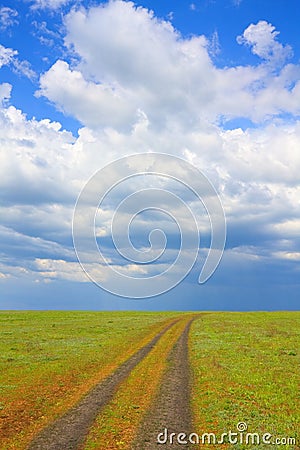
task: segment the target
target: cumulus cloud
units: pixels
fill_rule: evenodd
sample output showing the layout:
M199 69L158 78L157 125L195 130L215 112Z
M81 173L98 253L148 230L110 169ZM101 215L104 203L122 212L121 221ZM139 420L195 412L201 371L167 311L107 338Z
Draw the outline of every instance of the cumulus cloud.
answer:
M227 160L223 165L231 169L230 178L247 182L251 177L251 181L260 183L262 182L286 185L292 188L300 185L300 176L298 170L300 166L300 156L298 148L300 137L300 121L292 125L283 124L279 125L272 124L262 128L243 131L239 129L225 131L222 136L223 140L224 155Z
M114 128L131 128L142 112L152 127L163 128L170 124L184 129L199 128L203 122L223 122L238 117L244 117L258 123L284 113L300 114L300 88L299 77L300 67L292 64L285 65L275 76L271 67L267 65L229 67L221 69L214 66L210 55L218 51L219 46L216 32L210 40L204 36L182 37L170 23L156 18L153 13L142 7L136 7L133 3L119 0L88 9L73 10L65 17L66 33L65 41L70 50L75 53L78 63L70 66L67 61L58 61L42 76L40 93L56 104L58 108L76 117L84 125L95 128L107 126L109 121ZM247 28L239 41L252 46L252 50L264 59L282 64L292 51L276 41L277 33L272 25L262 21ZM60 76L64 83L57 83ZM84 103L78 99L84 96Z
M68 31L65 42L80 55L81 63L78 68L86 80L90 81L96 95L99 83L107 89L111 89L134 110L132 115L127 117L129 124L135 119L137 112L141 110L148 116L152 123L161 126L174 116L174 112L181 114L181 120L188 122L197 120L199 115L199 105L192 116L187 110L187 102L192 102L192 95L185 96L184 92L190 92L195 87L193 94L196 98L194 104L202 95L211 96L207 84L207 79L212 69L206 47L208 41L203 37L197 37L180 42L180 37L169 22L156 19L152 13L143 8L137 8L131 3L117 1L88 10L73 11L66 17L66 24ZM55 88L49 82L45 87L45 78L43 78L43 88L47 87L47 93L49 100L55 99ZM196 65L193 71L186 70L184 60ZM69 83L72 84L72 74L69 72ZM86 105L90 102L87 98Z
M62 129L59 123L48 120L27 119L23 112L6 104L11 88L9 84L0 84L0 96L3 100L0 116L1 149L0 160L0 186L3 199L1 208L2 224L2 242L7 242L7 255L15 252L17 242L26 252L30 246L34 249L23 261L26 272L47 279L61 278L82 281L82 275L71 253L71 218L75 198L87 179L98 169L120 156L143 152L161 152L183 156L201 169L212 181L220 194L228 218L229 234L229 256L247 261L274 257L285 261L297 259L299 244L295 231L299 225L300 165L299 153L300 123L296 118L300 111L300 67L286 62L292 51L278 41L278 33L272 25L264 22L249 26L238 40L251 48L262 60L258 65L216 68L211 57L212 42L204 36L182 37L170 23L156 18L153 13L132 3L117 0L88 9L74 9L65 17L67 53L42 74L37 95L45 97L66 114L76 118L83 124L76 138ZM259 124L254 128L228 130L223 126L229 119L245 117ZM110 203L97 226L97 237L105 239L113 207ZM17 55L17 51L0 46L0 65L12 64ZM8 267L21 265L9 260L0 273L14 276ZM139 238L145 229L141 218L136 227ZM284 112L295 116L291 122L284 120ZM137 267L128 265L124 270L139 272ZM47 2L53 8L65 2ZM201 231L207 234L207 230L200 220ZM38 1L35 6L45 7L44 1ZM215 33L215 51L219 44ZM279 69L274 71L275 61ZM105 268L100 274L106 276ZM98 269L90 265L91 271ZM191 201L190 206L197 208Z
M245 44L251 48L252 53L267 61L276 65L283 65L287 59L293 56L292 48L288 45L283 45L277 40L277 36L280 34L272 24L262 20L255 24L250 24L245 30L242 35L237 37L237 42L240 44Z
M286 260L285 252L296 252L295 229L299 220L299 164L297 146L299 139L299 125L249 130L222 131L216 127L183 135L179 129L172 135L168 129L159 133L142 125L133 129L130 133L110 131L99 133L83 127L76 141L70 134L61 130L59 124L50 122L29 120L12 106L2 110L1 121L2 150L1 171L1 192L5 202L1 209L2 224L1 249L9 255L17 253L24 258L19 258L18 269L10 269L17 263L10 261L1 272L15 276L37 276L43 279L63 278L70 280L83 281L71 244L71 220L75 198L85 182L92 173L114 157L146 150L148 145L163 152L168 144L170 152L183 153L211 178L218 189L225 207L229 228L229 246L235 248L236 255L247 242L251 252L251 260L256 256L270 257L277 246L278 255ZM109 222L114 210L113 204L109 204L97 223L100 231L109 228ZM134 229L136 238L145 240L145 225L141 216ZM43 268L33 263L37 256L45 260ZM200 224L202 236L207 232L207 226L202 222L200 210ZM163 225L162 219L152 221L156 228ZM93 256L87 253L87 260L93 265ZM190 203L192 210L196 212L199 205ZM20 260L23 261L25 272L20 271ZM99 233L99 238L105 238L108 233ZM97 270L96 266L88 266L91 271ZM286 154L281 151L282 144L287 150ZM121 200L118 194L113 201ZM179 189L178 193L182 198L183 194ZM118 258L113 262L118 266ZM233 243L230 233L235 237ZM102 268L103 276L107 272Z
M75 261L75 255L71 244L70 229L74 202L78 192L72 183L76 177L76 152L72 153L72 145L75 140L71 133L61 130L61 125L46 119L39 121L34 119L28 120L22 112L14 107L4 105L0 110L0 164L1 218L0 235L2 268L1 272L7 275L2 281L12 277L33 277L35 270L32 262L37 256L56 259L67 258ZM73 176L69 175L73 169Z
M21 203L40 203L49 200L53 201L68 197L67 191L71 192L71 187L64 183L64 196L61 182L64 181L72 160L70 146L74 139L71 134L60 130L61 125L48 120L36 121L35 119L27 120L25 115L13 106L0 109L1 139L1 151L0 155L1 169L1 176L0 183L2 196L6 203L16 202ZM77 161L75 154L72 161Z
M86 125L93 127L102 127L109 126L114 128L119 127L128 122L128 118L134 118L135 110L126 99L125 101L126 93L122 94L113 88L107 85L93 83L85 80L80 71L70 70L69 65L63 61L57 61L46 74L41 77L40 82L41 88L37 95L43 95L49 98L61 109L68 114L73 115Z

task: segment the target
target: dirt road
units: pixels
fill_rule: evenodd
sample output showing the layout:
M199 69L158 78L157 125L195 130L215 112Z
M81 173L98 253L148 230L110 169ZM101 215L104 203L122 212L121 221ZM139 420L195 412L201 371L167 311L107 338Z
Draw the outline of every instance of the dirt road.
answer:
M191 416L189 406L189 375L188 352L188 336L191 320L187 325L168 357L168 369L163 379L159 393L152 406L139 427L136 438L132 446L132 450L152 449L158 447L156 436L166 428L171 432L189 432L191 427ZM74 450L81 447L92 424L105 405L110 402L118 388L119 384L128 377L133 369L144 359L159 340L179 319L178 319L165 328L148 343L123 364L111 375L92 389L80 402L36 436L29 446L27 450ZM175 449L177 445L163 445L163 448L170 448ZM106 450L104 446L99 443L99 449Z
M152 406L141 425L139 429L137 437L132 447L132 450L150 450L158 447L157 440L159 434L163 433L160 438L160 443L165 442L165 430L168 430L168 438L172 432L177 434L183 432L187 434L191 432L191 415L189 402L190 396L188 351L188 335L191 322L189 322L170 354L168 360L169 368L164 377L158 394ZM176 442L170 443L170 438L167 443L159 446L164 449L174 449L184 447ZM188 449L187 445L183 448Z

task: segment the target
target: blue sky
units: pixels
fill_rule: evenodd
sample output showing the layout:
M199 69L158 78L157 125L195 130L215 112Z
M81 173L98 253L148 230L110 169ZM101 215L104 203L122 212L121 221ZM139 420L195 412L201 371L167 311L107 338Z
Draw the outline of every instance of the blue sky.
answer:
M20 0L0 2L0 308L5 309L219 309L246 310L299 309L300 275L300 50L299 30L300 9L298 1L232 0L112 2L60 0ZM204 210L193 200L186 201L196 213L201 237L199 256L192 271L180 284L169 292L150 299L134 300L113 296L93 284L78 264L72 241L72 217L76 199L87 180L98 170L117 158L150 151L167 153L190 161L210 179L219 194L227 219L227 242L221 264L211 278L203 285L196 283L210 239L210 232ZM153 216L149 222L138 222L132 236L136 246L146 246L145 230L165 225L169 236L170 250L160 264L164 268L179 245L171 223L160 216ZM97 223L109 258L125 270L139 270L120 257L112 256L113 248L107 232L111 213L122 198L120 190L115 192ZM87 255L87 262L94 271L92 255ZM150 265L143 267L149 275L154 268ZM123 189L129 193L132 185Z

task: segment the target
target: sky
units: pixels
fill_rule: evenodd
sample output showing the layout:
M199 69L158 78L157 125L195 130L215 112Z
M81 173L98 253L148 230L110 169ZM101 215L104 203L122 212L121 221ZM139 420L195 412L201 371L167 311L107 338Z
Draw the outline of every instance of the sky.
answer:
M300 294L300 47L299 30L300 9L298 0L229 0L159 1L35 0L6 0L0 4L0 309L17 309L256 310L298 310ZM144 153L164 154L183 159L201 172L212 184L223 206L227 227L226 245L220 264L204 285L197 282L213 237L204 196L203 204L183 185L169 178L140 176L126 181L122 170L118 174L124 183L114 187L103 205L94 204L96 240L110 265L100 264L87 246L84 256L84 271L77 258L72 239L72 219L77 198L89 179L99 170L105 184L112 183L114 172L102 172L107 165L121 158ZM156 296L140 299L111 294L91 280L91 276L116 287L119 279L111 278L110 268L114 267L136 278L150 277L165 270L174 261L178 264L168 275L172 280L184 278L174 288ZM131 261L117 252L109 231L112 217L120 204L125 205L119 216L119 233L130 224L130 238L137 251L149 252L149 237L152 230L163 229L167 240L165 253L153 263L143 264ZM132 219L133 204L122 203L126 197L149 188L147 200L153 205L157 198L157 210L145 211ZM194 266L184 277L190 253L196 249L188 213L191 209L201 235ZM172 190L183 203L176 204L157 194L156 187L167 192ZM184 233L186 246L181 249L179 231ZM172 172L172 165L164 162L162 171ZM159 238L151 251L159 249L163 242ZM197 177L190 176L190 187L194 186ZM189 173L182 165L182 176L187 178ZM160 288L160 278L152 281Z

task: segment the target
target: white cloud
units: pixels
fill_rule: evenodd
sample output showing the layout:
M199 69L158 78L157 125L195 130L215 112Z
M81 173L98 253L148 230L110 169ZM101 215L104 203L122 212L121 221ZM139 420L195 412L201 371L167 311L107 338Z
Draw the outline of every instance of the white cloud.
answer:
M49 9L53 10L61 8L63 6L67 5L72 0L32 0L32 8L37 9Z
M208 41L203 37L197 37L186 40L182 40L170 23L156 19L152 13L141 7L135 8L133 3L116 1L88 10L73 11L66 17L66 24L68 31L66 42L69 46L74 48L81 58L81 63L78 68L86 79L95 81L112 88L137 110L142 110L155 125L166 123L171 118L181 113L181 120L188 122L197 120L199 115L199 101L203 95L210 99L212 94L207 88L207 77L213 77L212 68L206 47ZM187 101L192 104L197 102L197 110L191 115L187 110ZM133 117L128 118L130 124ZM190 91L193 91L194 101ZM51 92L51 85L47 91Z
M7 65L11 63L13 59L18 53L17 51L10 48L6 48L2 45L0 43L0 68L5 65Z
M132 2L124 2L117 0L89 9L72 10L65 18L67 33L65 40L71 51L75 51L79 62L71 67L66 61L58 61L42 76L40 93L56 104L58 108L77 118L85 125L95 128L110 126L123 129L132 127L142 112L152 127L163 128L171 125L189 130L201 127L203 122L225 121L237 117L244 117L259 123L283 113L300 114L300 66L287 64L275 75L272 67L263 63L257 66L239 66L220 69L214 66L210 54L219 51L218 37L215 32L211 41L203 36L183 38L170 23L156 18L152 12L140 7L135 7ZM251 43L254 49L262 58L283 63L290 52L289 47L282 46L276 39L274 27L265 21L248 27L240 41ZM59 83L59 78L65 82Z
M272 255L276 258L282 259L285 260L299 262L300 260L300 252L276 252Z
M168 21L172 21L174 18L174 13L175 12L171 11L167 14L167 18L170 20Z
M297 219L285 220L274 225L272 232L273 231L274 231L279 235L283 236L288 239L289 238L295 238L299 237L300 223L300 218ZM299 190L295 193L299 196Z
M17 21L18 14L17 10L7 7L1 7L0 10L0 29L2 30L6 30L11 27L17 24L18 24L18 19Z
M17 58L18 52L17 50L14 50L10 48L6 48L2 45L0 43L0 68L5 65L10 65L15 72L19 74L23 75L31 79L35 78L36 74L35 73L31 68L31 66L29 62L25 60L20 60Z
M3 279L1 280L9 278L11 276L7 274L5 274L0 272L0 280Z
M150 128L142 122L129 133L111 129L101 132L83 128L76 140L68 133L61 131L59 124L43 121L29 120L13 107L3 108L0 116L2 144L1 178L1 190L8 203L1 208L2 223L6 226L6 232L2 236L2 242L18 244L25 253L36 248L36 254L46 253L49 261L65 260L66 255L70 256L64 243L70 235L72 211L76 195L87 179L94 171L116 157L150 149L188 155L191 160L212 179L219 191L226 210L230 226L237 226L244 239L248 232L249 226L258 233L256 240L260 240L259 233L265 232L274 237L274 243L285 238L286 242L280 251L295 251L294 233L286 233L287 228L281 226L283 217L291 217L287 226L295 228L299 217L299 159L297 143L300 138L299 125L277 125L251 131L238 130L225 132L213 127L182 134L181 130L164 130L159 132ZM60 278L80 280L80 269L71 262L49 264L45 270L39 269L42 279ZM102 217L99 226L109 227L109 208ZM26 260L24 266L32 275L37 268ZM145 228L140 221L136 230L141 236ZM273 248L265 247L265 253L275 252ZM206 232L206 228L200 220L201 230ZM236 248L235 253L244 253L243 249ZM33 231L38 238L31 238ZM197 205L191 205L194 212ZM90 271L97 269L91 266Z
M237 43L248 45L251 49L252 53L267 61L277 65L281 65L294 54L289 44L285 46L276 40L279 33L272 24L262 20L255 24L249 25L242 35L237 38Z
M32 34L37 37L41 44L50 47L54 46L56 41L61 39L61 35L57 32L52 30L53 29L48 28L48 25L46 21L39 22L37 21L33 21L32 24L35 29Z
M62 279L74 281L86 282L90 279L86 276L78 262L68 262L64 260L60 259L47 259L37 258L34 262L34 267L37 271L37 275L43 278L48 279ZM90 265L89 269L97 270L97 266L93 267L94 266ZM99 266L98 271L99 273Z
M1 191L7 202L23 203L30 202L34 203L58 199L62 198L62 186L65 190L64 198L68 198L68 192L72 192L72 187L65 182L70 165L76 166L76 154L71 153L71 145L74 140L72 134L60 130L60 124L46 120L39 121L26 119L26 116L14 107L0 108L0 127L1 151L0 155L1 171L0 183Z
M281 185L281 184L292 187L300 184L300 175L299 171L300 163L300 155L298 150L300 138L300 121L292 125L280 124L276 125L272 124L262 128L243 131L240 129L230 130L223 133L223 139L224 157L228 160L224 162L224 167L230 168L230 178L247 182L251 179L254 182L262 182Z
M12 88L11 84L7 83L4 83L0 84L0 105L5 103L9 99L11 95L11 90Z
M210 39L208 50L209 48L209 53L213 56L215 56L219 54L221 50L218 32L215 30Z
M62 279L83 282L88 282L91 280L82 269L78 262L70 262L63 260L45 259L37 258L34 262L34 267L38 270L37 274L42 277L48 279ZM97 263L90 263L85 266L88 271L89 275L98 280L98 281L107 279L110 272L106 265L102 266ZM127 266L115 266L116 270L120 270L129 275L133 275L140 273L147 273L145 269L138 265L130 264Z
M41 89L37 95L43 95L49 98L61 109L68 114L74 115L83 123L91 127L98 126L102 126L119 127L128 122L128 118L133 118L135 114L134 108L124 99L125 93L123 95L113 88L107 85L98 84L86 81L80 72L75 70L71 70L66 62L62 61L57 61L46 74L43 75L40 80Z
M285 64L277 73L273 70L275 62L282 65L291 50L278 42L278 35L270 23L264 22L248 27L239 41L248 45L264 60L259 65L216 68L210 56L211 42L203 36L184 38L167 22L157 19L150 11L119 0L88 9L73 10L66 18L66 41L70 54L55 62L40 78L39 94L47 97L59 109L81 121L83 125L75 138L57 123L49 120L30 120L15 107L4 105L12 90L9 84L0 84L0 96L4 101L0 114L0 188L5 201L0 210L3 224L2 241L8 246L17 243L24 252L34 248L36 254L24 259L24 270L45 279L62 278L72 280L83 280L81 270L70 256L70 224L75 198L85 182L95 171L114 159L127 154L153 151L179 155L189 159L209 176L219 191L227 213L229 225L237 231L232 253L235 260L256 260L258 256L271 257L278 250L282 255L297 254L296 230L299 223L300 167L299 151L300 123L295 119L291 124L279 117L285 112L296 115L300 113L300 67L293 64ZM219 125L220 121L242 116L261 123L257 128L225 130ZM0 64L13 64L18 52L0 46ZM105 238L109 229L109 207L98 226L101 237ZM138 273L138 267L129 265L123 269ZM137 231L141 235L145 227L140 221ZM101 275L106 276L105 268L101 268ZM36 2L41 7L47 6L42 2ZM272 124L264 122L271 117ZM272 62L271 69L265 60ZM1 273L11 273L1 268ZM48 4L54 8L55 1Z
M13 62L13 70L17 73L25 76L31 80L33 80L35 77L36 79L36 74L33 69L32 71L31 64L27 61L25 60L21 61L18 59L14 59Z

